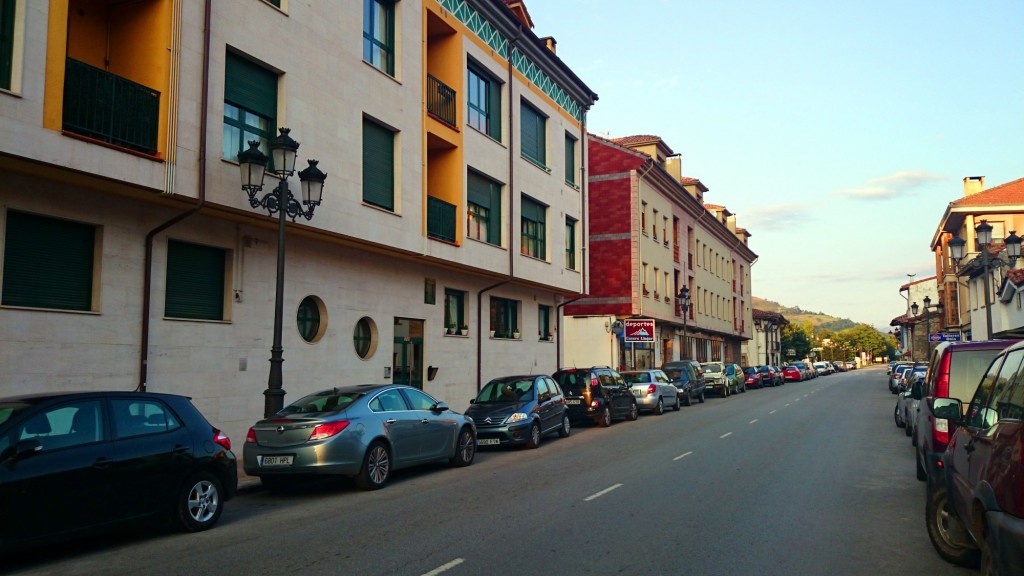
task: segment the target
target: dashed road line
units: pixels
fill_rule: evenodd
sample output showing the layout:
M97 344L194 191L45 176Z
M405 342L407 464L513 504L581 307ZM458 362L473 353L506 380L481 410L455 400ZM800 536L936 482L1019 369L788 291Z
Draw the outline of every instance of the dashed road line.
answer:
M585 498L584 501L590 501L600 497L622 486L622 484L620 483L611 486L605 489Z
M459 565L464 562L464 558L457 558L430 571L423 574L422 576L436 576L454 567Z
M677 461L690 455L694 452L691 451L687 452L674 458L673 461Z
M753 424L759 421L757 420L759 419L755 419L751 421L750 420L749 424Z
M777 410L773 410L769 412L769 415L773 414L777 412Z
M732 433L733 432L729 432L725 434L724 433L721 437L720 435L720 439L723 439L731 435Z

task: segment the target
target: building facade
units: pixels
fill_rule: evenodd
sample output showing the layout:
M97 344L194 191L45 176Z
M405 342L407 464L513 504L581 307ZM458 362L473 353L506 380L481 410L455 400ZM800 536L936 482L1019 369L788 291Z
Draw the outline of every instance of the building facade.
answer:
M107 2L0 0L13 8L13 47L3 53L7 80L0 88L0 238L3 248L0 312L0 396L56 389L135 389L186 394L237 442L263 412L277 277L278 220L240 190L238 155L254 140L265 154L283 125L300 144L299 163L313 158L327 175L323 200L311 219L288 220L282 332L285 402L329 386L393 381L410 383L462 410L489 377L510 373L554 371L558 365L558 305L586 290L586 113L597 97L555 54L553 41L536 37L524 5L493 0L366 1L355 11L351 2L312 2L142 0L108 9ZM271 192L279 183L269 175L261 194Z
M589 289L586 295L565 305L565 365L608 364L628 369L660 366L665 361L683 358L710 361L741 362L741 343L750 338L752 319L750 291L750 267L757 257L747 245L749 233L736 227L735 216L723 207L703 204L703 193L708 190L699 180L682 177L679 157L657 136L635 136L610 140L591 135L589 142L588 199L589 215ZM650 342L625 343L620 323L629 318L654 319L656 328ZM683 300L684 288L690 297L688 309Z

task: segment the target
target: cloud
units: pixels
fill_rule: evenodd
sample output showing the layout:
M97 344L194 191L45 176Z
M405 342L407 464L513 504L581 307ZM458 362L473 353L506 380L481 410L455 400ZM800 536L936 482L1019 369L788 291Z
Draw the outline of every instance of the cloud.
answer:
M884 176L873 178L867 181L864 186L837 190L830 195L862 200L887 200L897 198L915 189L933 182L947 181L947 177L937 174L921 170L903 170Z
M745 212L741 215L744 221L743 226L748 229L767 230L790 229L794 221L806 222L814 218L814 212L809 206L796 204L780 204L759 207L749 212Z

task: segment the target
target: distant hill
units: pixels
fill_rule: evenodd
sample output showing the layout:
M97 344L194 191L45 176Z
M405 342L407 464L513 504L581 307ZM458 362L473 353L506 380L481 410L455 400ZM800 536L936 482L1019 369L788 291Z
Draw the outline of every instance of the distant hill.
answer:
M752 307L761 310L782 314L789 322L801 324L809 321L813 327L827 329L833 331L840 331L857 325L852 320L831 316L822 312L812 312L803 310L798 307L787 307L776 302L753 296L752 301Z

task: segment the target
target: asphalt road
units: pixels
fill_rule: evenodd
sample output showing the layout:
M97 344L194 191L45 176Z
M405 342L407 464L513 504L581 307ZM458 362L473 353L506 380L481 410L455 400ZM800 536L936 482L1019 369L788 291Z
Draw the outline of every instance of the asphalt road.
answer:
M348 480L313 481L283 495L256 490L229 502L218 527L202 534L182 535L151 529L134 529L21 553L4 564L3 574L290 575L559 575L947 575L976 573L947 564L933 551L924 527L924 484L915 480L912 447L891 419L895 398L886 388L884 368L870 368L733 396L630 422L617 422L610 428L577 428L567 440L548 435L538 450L494 450L481 452L472 466L461 470L439 465L396 473L384 490L362 493Z

